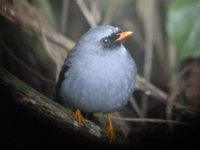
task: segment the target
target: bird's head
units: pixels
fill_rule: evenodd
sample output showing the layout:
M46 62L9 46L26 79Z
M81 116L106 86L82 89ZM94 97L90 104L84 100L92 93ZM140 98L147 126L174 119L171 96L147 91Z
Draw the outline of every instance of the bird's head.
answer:
M131 33L133 32L129 31L123 32L120 28L111 26L109 25L103 25L101 26L93 27L83 35L80 39L77 44L77 47L80 51L92 53L103 53L115 50L115 51L119 49L122 46L122 42L133 34Z

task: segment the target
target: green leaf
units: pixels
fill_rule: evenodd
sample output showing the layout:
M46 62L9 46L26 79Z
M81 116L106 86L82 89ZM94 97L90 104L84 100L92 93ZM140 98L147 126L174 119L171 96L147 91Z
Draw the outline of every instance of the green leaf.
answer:
M169 36L170 39L173 43L178 51L178 59L181 60L185 58L192 57L199 57L200 55L200 1L198 0L173 0L171 4L169 9L168 16L168 20L167 24Z

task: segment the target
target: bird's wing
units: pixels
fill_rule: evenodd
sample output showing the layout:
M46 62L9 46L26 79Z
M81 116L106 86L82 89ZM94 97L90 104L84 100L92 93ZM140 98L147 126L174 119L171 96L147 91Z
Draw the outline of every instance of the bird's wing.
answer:
M73 58L76 52L77 51L73 51L73 49L68 55L68 56L65 60L60 73L59 76L58 82L56 87L56 91L54 100L60 104L63 105L63 101L61 99L59 95L59 93L61 86L62 83L65 78L65 74L68 70L72 64L72 61L71 61ZM87 119L92 120L93 120L93 113L83 112L82 110L82 113Z
M54 100L59 103L62 104L63 104L63 103L59 95L59 93L61 86L62 83L65 78L65 73L67 72L71 65L71 61L70 60L72 59L70 59L72 55L73 51L72 49L72 52L69 53L67 58L65 60L59 75L58 81L56 86L56 90Z

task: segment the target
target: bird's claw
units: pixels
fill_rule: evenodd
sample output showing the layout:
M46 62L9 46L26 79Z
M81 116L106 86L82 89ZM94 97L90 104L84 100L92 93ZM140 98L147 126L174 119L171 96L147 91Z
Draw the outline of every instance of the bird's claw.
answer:
M84 123L85 122L80 110L78 108L75 113L75 117L78 122L79 125Z
M109 138L109 142L112 143L113 142L115 138L113 126L111 120L109 116L108 117L108 122L107 129L107 133Z

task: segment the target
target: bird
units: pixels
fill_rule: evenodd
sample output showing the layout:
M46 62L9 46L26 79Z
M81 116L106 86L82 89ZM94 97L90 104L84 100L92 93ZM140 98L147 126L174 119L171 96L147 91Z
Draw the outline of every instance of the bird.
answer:
M129 100L133 93L135 87L137 68L134 60L127 49L124 47L123 42L134 33L130 31L122 31L119 27L115 27L110 25L100 25L95 27L90 28L87 32L82 35L74 47L70 52L65 60L60 73L56 89L56 99L64 106L75 110L75 117L79 123L84 123L84 119L80 112L91 113L101 112L107 114L108 124L107 128L107 132L110 142L114 141L115 137L114 131L111 119L108 114L119 110L127 104Z

